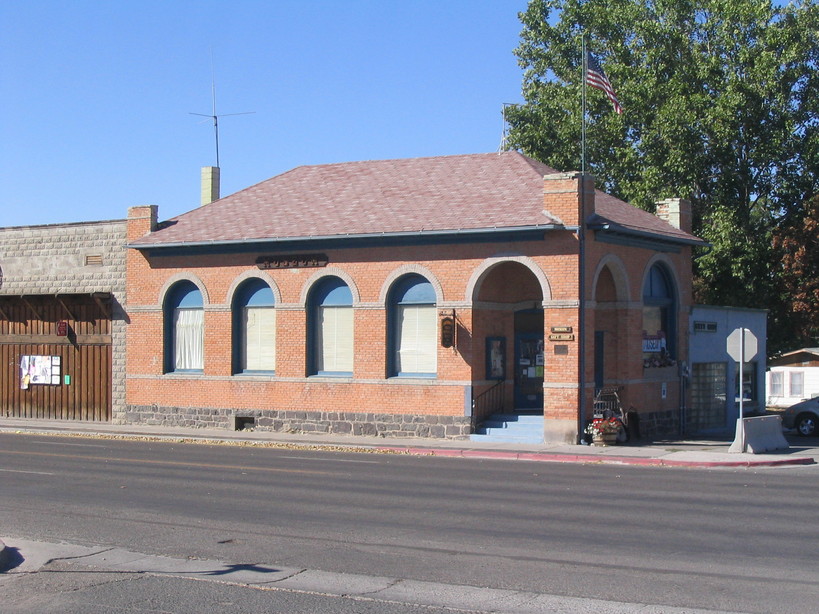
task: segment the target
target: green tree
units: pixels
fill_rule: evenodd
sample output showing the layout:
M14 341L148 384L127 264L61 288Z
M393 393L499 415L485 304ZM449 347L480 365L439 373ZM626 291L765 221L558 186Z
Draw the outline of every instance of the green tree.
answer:
M510 145L558 169L580 169L582 61L581 37L585 36L589 50L600 60L625 111L618 116L601 91L588 89L587 167L604 190L650 211L661 198L684 197L693 202L695 233L712 243L711 249L699 252L695 262L697 300L705 303L774 308L779 302L776 256L771 240L773 229L791 216L799 216L803 203L819 191L819 6L809 1L778 7L765 0L531 0L521 18L523 29L516 53L524 70L523 93L526 103L507 109Z

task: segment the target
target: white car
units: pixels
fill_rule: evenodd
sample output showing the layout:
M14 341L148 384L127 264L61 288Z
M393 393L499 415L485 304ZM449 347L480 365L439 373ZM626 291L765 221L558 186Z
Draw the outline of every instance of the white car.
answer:
M819 421L819 397L815 397L795 404L786 409L782 415L783 427L790 429L795 429L799 435L806 436L812 436L819 435L819 429L816 428Z

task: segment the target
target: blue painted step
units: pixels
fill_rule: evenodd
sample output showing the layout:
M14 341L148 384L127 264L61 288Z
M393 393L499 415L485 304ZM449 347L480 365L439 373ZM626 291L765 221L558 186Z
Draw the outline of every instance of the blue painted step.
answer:
M543 442L544 419L542 415L512 414L496 414L487 419L470 437L470 441L496 443L528 443L535 444Z

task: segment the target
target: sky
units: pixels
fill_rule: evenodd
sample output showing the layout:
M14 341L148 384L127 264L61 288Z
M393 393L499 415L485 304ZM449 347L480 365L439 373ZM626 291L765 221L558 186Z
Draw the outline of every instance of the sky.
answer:
M213 108L214 90L219 126L219 154L223 197L298 166L352 161L494 152L502 142L502 104L521 102L522 71L513 53L522 28L518 14L526 9L527 0L141 0L0 0L0 227L124 219L130 206L158 205L160 219L168 219L200 205L200 167L217 164L213 120Z

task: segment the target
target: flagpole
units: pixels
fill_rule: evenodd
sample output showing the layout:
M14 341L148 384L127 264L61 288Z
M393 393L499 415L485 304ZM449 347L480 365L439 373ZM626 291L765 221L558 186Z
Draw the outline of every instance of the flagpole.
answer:
M585 34L581 36L582 42L582 73L581 77L582 87L582 103L581 136L581 171L584 176L586 172L586 116L587 112L586 93L587 58L586 44L585 39Z
M582 39L582 99L581 160L581 170L579 191L580 205L580 213L578 227L578 328L578 389L577 436L576 443L580 445L583 441L583 431L585 424L586 412L586 333L585 268L586 264L585 251L585 230L586 216L585 205L586 197L585 193L586 161L586 89L587 57L584 33Z

